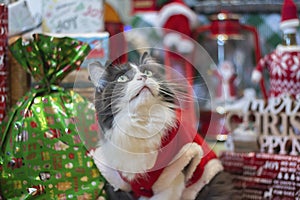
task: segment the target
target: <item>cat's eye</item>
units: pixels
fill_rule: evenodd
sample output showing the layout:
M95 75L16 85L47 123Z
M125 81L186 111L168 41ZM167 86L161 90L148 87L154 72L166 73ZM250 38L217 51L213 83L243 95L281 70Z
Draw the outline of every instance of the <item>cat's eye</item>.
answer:
M118 77L117 82L127 82L129 80L128 76L124 75L122 75Z
M153 75L152 71L148 70L145 70L144 73L147 77L151 77Z

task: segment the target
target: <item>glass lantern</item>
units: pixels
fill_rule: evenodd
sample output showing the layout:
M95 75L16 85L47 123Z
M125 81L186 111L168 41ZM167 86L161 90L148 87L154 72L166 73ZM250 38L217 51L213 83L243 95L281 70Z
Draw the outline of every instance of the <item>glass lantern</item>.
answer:
M211 68L209 73L213 82L213 90L211 87L212 94L210 94L211 102L210 106L204 106L200 107L200 120L201 128L200 132L204 133L208 137L212 137L218 140L226 140L228 132L224 126L226 112L226 108L236 103L244 94L245 89L251 88L258 91L258 87L251 82L251 73L261 56L259 45L259 39L258 34L255 28L247 25L241 24L239 20L239 15L227 12L221 12L210 17L211 23L197 28L194 37L212 58L216 66ZM213 114L217 116L216 127L208 132L207 125Z

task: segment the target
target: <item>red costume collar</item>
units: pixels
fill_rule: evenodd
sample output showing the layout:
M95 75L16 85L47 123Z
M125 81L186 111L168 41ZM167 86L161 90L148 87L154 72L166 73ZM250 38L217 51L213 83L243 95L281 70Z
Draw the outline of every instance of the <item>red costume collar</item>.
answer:
M158 152L157 160L153 168L144 174L138 174L134 180L130 181L128 180L120 174L123 180L129 184L130 184L133 192L136 197L144 196L149 197L153 196L152 187L159 177L163 172L164 168L168 166L172 160L179 152L183 146L189 143L195 142L201 146L204 154L204 156L198 166L193 176L187 184L187 187L191 185L200 179L204 170L205 166L209 160L216 158L216 156L212 150L208 146L200 135L192 128L191 124L180 123L188 120L181 120L181 113L177 111L177 126L168 131L168 134L162 139L161 144L161 148Z

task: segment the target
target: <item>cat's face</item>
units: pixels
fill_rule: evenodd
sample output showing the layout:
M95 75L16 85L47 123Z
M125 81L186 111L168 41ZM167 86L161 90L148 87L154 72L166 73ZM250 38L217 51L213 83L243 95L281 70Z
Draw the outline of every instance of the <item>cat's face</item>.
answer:
M105 70L101 72L99 64L95 63L91 64L89 67L90 76L92 81L96 87L95 100L95 105L99 123L104 130L111 129L115 122L121 117L128 116L127 120L135 120L143 125L143 123L148 123L151 112L155 110L163 108L174 109L175 105L175 99L173 90L164 79L162 72L162 66L149 59L143 59L139 65L129 63L117 65L108 64L105 68Z

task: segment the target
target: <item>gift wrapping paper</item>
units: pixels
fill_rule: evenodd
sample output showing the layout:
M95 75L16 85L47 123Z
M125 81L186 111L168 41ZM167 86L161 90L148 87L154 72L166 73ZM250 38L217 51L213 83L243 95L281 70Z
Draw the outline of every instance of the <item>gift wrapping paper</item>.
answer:
M72 89L80 94L85 97L89 98L89 99L93 98L94 92L94 88L93 84L89 80L89 76L87 68L88 64L92 62L100 62L104 66L106 61L109 59L109 32L103 32L99 33L93 33L71 34L66 34L60 33L62 34L47 34L56 37L68 37L73 38L85 43L89 44L90 48L89 54L86 56L79 69L73 71L65 77L61 84L61 86L68 89Z
M95 118L95 111L92 103L77 93L71 90L66 90L57 86L67 74L79 67L90 49L89 45L68 37L58 38L35 33L33 41L28 41L21 38L10 46L10 50L20 65L30 73L38 84L25 94L10 111L1 126L0 143L0 193L4 199L73 199L82 200L107 199L104 189L105 181L95 165L89 153L99 140L98 128Z
M265 199L288 200L295 200L300 199L300 157L296 156L261 153L242 153L224 152L219 156L226 171L232 174L234 178L235 187L239 190L243 200L261 200Z

